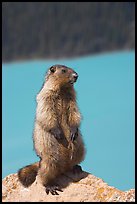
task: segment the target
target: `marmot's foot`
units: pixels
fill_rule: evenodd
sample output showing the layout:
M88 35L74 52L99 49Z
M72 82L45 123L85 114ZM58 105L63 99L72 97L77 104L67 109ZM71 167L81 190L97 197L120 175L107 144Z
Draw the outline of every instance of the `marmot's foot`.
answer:
M59 187L60 186L55 185L51 185L53 186L49 185L44 187L47 189L45 189L47 194L49 194L49 192L53 195L60 195L56 192L58 191L63 192Z
M73 170L74 174L79 173L83 172L82 171L82 169L80 165L75 165L73 168Z

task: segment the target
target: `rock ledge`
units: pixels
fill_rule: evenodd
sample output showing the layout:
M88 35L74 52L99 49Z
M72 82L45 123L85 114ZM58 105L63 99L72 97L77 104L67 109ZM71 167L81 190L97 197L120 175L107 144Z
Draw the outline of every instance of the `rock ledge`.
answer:
M18 180L17 174L11 174L4 178L2 182L2 202L135 202L135 190L133 189L124 192L110 186L101 179L96 177L93 175L83 171L83 172L78 175L75 174L75 175L71 172L69 172L57 179L57 181L62 187L63 192L59 192L59 195L51 195L50 193L47 195L44 188L40 183L38 177L37 177L35 182L28 188L24 188L20 183Z

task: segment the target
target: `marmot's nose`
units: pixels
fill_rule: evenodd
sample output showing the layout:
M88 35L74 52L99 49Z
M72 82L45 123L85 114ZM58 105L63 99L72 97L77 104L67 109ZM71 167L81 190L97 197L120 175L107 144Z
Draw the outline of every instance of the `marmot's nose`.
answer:
M78 77L78 74L75 72L72 74L75 80L76 81Z

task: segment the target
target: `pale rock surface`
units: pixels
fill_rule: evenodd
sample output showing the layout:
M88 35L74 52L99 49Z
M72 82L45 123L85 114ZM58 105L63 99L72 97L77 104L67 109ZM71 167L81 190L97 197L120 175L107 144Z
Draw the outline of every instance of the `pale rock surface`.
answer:
M56 182L62 186L63 193L58 191L59 195L51 195L49 192L48 196L45 191L45 189L41 184L39 180L38 175L35 182L28 188L24 188L20 183L18 180L17 174L11 174L4 178L2 182L2 202L135 202L135 190L133 189L124 192L110 186L101 179L96 177L93 175L83 171L83 172L79 174L75 174L71 172L66 173L56 180Z

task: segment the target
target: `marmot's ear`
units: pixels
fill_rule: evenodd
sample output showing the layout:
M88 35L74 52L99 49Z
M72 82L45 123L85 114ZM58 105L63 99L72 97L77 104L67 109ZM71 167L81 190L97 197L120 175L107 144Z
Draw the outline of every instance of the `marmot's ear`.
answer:
M56 67L55 66L51 66L53 67L50 67L50 72L54 73L56 71Z

